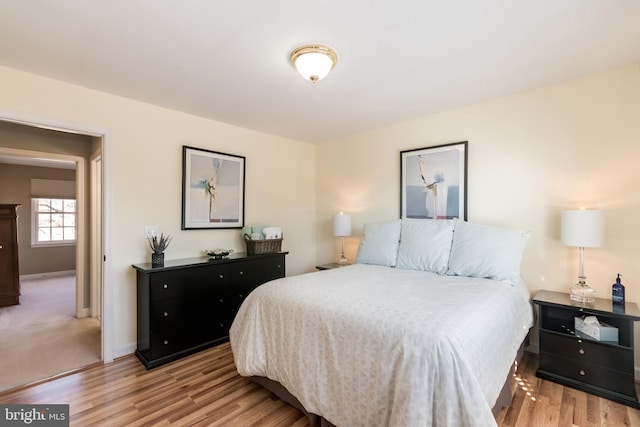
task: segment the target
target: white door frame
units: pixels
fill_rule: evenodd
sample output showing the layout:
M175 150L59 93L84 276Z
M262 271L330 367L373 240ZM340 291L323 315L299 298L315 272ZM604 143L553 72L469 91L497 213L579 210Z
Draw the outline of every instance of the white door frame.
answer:
M101 153L99 155L90 157L90 204L91 230L90 234L92 237L90 245L90 294L91 298L90 309L91 309L90 316L95 317L101 320L102 296L102 266L103 262L102 245L102 157Z
M111 262L111 211L112 201L111 178L111 135L109 130L80 124L67 122L31 114L0 109L0 120L36 127L102 138L102 206L103 210L102 225L102 251L103 255L102 296L101 322L102 326L101 334L102 342L102 361L107 362L112 362L114 358L114 346L113 295ZM48 157L56 158L54 153L46 153ZM81 267L84 272L84 265L77 264L76 268ZM84 171L84 160L81 165ZM77 249L77 253L82 251Z

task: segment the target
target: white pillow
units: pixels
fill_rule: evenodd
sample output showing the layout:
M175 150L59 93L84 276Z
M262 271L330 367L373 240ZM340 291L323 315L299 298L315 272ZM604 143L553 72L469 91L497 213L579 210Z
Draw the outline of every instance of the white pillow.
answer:
M447 270L456 220L418 219L402 219L401 236L396 268L428 271L439 274L445 274Z
M380 223L369 223L364 225L364 234L357 253L356 259L356 263L365 264L371 264L394 267L396 262L400 238L401 220L395 220L390 222Z
M485 225L474 224L464 221L458 221L455 226L448 270L447 274L452 275L488 278L499 280L517 280L520 276L520 270L522 254L530 233Z

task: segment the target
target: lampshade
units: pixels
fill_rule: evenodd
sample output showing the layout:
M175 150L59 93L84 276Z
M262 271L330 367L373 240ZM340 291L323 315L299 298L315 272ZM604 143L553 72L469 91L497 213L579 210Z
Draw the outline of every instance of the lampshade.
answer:
M563 244L567 246L580 247L601 247L604 242L604 211L598 210L578 209L580 210L564 210L561 214L561 239Z
M291 52L290 59L291 63L304 78L314 83L326 77L333 68L337 62L337 53L332 48L317 44L312 44L299 47Z
M351 216L347 214L343 214L342 212L338 215L334 215L333 225L334 227L334 236L351 236Z

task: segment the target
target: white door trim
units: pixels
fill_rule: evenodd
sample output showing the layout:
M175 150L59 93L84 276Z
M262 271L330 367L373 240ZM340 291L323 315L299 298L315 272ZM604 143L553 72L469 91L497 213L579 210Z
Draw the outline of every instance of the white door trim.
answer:
M90 183L91 187L90 194L91 238L90 249L90 283L91 309L90 316L102 319L101 311L102 305L102 267L103 261L102 244L102 157L101 154L90 158Z
M73 123L26 113L0 109L0 120L32 126L71 133L80 134L101 138L102 142L103 190L102 200L103 214L103 271L102 280L103 284L102 309L102 358L104 362L112 362L114 358L114 320L113 307L114 309L111 263L111 218L112 195L111 180L111 134L109 130L77 123ZM55 157L55 153L47 153L48 157Z

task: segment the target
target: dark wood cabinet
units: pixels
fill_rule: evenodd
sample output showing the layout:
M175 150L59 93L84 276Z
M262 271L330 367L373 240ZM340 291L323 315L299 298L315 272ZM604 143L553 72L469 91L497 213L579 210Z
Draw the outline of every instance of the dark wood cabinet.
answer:
M136 355L147 368L152 368L228 340L228 332L237 311L248 294L258 286L268 281L285 276L285 252L256 255L234 254L225 259L197 258L166 261L163 267L153 267L151 263L135 265L137 277L137 346Z
M17 204L0 204L0 307L19 304L20 290L18 255L17 220L18 219L17 210L21 205Z
M634 322L640 320L640 311L635 303L627 303L622 306L613 305L611 300L597 298L594 304L581 305L571 301L568 294L541 290L532 301L540 306L539 340L540 350L540 363L537 376L584 391L636 408L640 408L634 382L634 344L633 340ZM574 331L575 317L596 316L600 322L616 327L618 331L618 344L595 340Z

